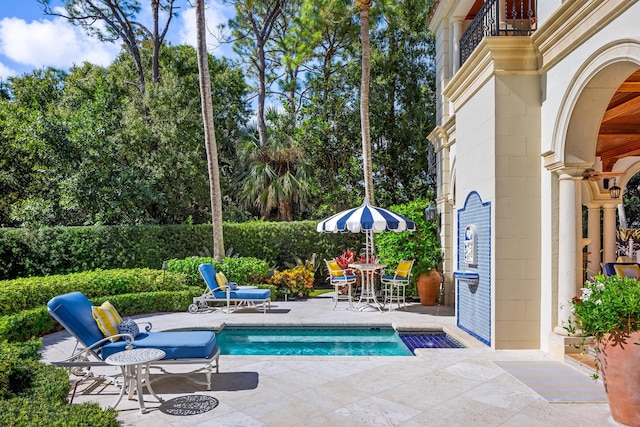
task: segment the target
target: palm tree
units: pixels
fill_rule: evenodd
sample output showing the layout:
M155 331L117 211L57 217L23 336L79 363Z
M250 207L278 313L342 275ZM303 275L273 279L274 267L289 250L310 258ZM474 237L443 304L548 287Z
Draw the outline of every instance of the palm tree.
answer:
M197 53L199 72L199 80L204 128L205 144L210 184L210 193L213 230L213 247L214 257L217 261L221 261L225 254L224 247L222 217L222 202L218 163L218 157L213 116L213 110L211 92L211 86L206 45L205 5L203 0L196 0L197 42Z
M371 51L370 46L369 23L369 10L374 0L356 0L356 4L359 9L360 17L361 35L362 57L361 94L361 103L360 107L361 119L362 147L365 190L365 197L371 204L375 204L373 188L372 161L372 153L370 133L369 112L369 92Z
M270 219L273 211L276 211L276 220L285 221L292 221L297 210L303 209L309 195L308 166L305 161L304 152L300 147L284 138L277 139L270 136L267 146L261 146L258 140L254 139L247 142L241 149L241 158L246 159L247 163L242 180L240 195L247 205L252 205L259 208L263 218Z

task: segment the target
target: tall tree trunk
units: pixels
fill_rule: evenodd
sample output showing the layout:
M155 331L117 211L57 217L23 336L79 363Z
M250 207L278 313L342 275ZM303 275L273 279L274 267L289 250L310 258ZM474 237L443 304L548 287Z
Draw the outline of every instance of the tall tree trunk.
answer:
M215 136L210 78L206 45L205 7L204 0L196 0L197 42L197 52L199 71L199 79L206 150L210 183L210 191L213 231L213 247L214 257L219 263L224 257L225 253L224 248L222 214L222 201L219 174L217 146Z
M159 36L159 6L160 8L159 0L152 0L151 5L153 20L153 38L152 36L153 44L152 67L152 79L154 83L158 83L160 79L159 70L159 54L160 46L162 41Z
M265 147L267 144L267 139L265 115L266 87L266 62L264 48L264 43L258 41L258 82L257 123L257 127L259 138L260 147Z
M370 46L369 23L369 10L374 0L359 0L355 2L360 12L361 41L362 49L361 101L360 109L361 117L362 147L365 190L365 198L373 205L375 202L373 188L372 161L372 154L370 133L369 112L369 96L370 74Z

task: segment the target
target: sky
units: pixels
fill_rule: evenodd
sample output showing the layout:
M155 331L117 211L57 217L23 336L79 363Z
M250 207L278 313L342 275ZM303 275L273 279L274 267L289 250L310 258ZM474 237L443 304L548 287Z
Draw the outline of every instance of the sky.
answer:
M37 68L50 67L67 70L75 64L80 64L86 61L99 65L109 65L120 51L120 44L111 44L103 43L86 35L83 29L72 25L64 18L45 15L40 4L35 0L0 0L0 80L30 72ZM195 21L195 9L189 5L188 0L177 0L176 3L181 7L178 11L178 17L172 20L167 38L173 45L188 44L194 46L196 42ZM229 18L233 16L233 9L211 0L206 0L207 8L206 15L208 28L214 31L218 24L226 24ZM220 46L211 34L206 34L210 53L217 56L232 56L231 46L227 45ZM143 9L137 18L150 28L151 24L148 0L140 0ZM50 5L60 7L63 2L51 0Z

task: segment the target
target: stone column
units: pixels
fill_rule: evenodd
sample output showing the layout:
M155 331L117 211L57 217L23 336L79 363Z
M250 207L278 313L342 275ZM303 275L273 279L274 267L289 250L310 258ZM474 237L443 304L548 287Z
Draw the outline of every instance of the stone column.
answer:
M616 261L616 236L617 232L616 223L616 205L605 205L603 208L603 261L604 263Z
M458 70L460 66L460 39L462 31L462 18L458 17L454 17L452 25L453 34L452 37L452 75L454 75Z
M588 204L588 238L590 238L590 242L588 246L588 251L589 253L587 259L588 263L587 268L587 278L590 279L600 271L601 267L600 265L601 261L600 253L601 247L600 205Z
M578 207L577 178L562 172L559 176L559 231L558 254L558 323L554 330L555 334L567 335L567 331L563 328L571 317L570 300L575 296L579 277L577 259L580 254L578 250L581 239L577 231L578 219L582 217Z

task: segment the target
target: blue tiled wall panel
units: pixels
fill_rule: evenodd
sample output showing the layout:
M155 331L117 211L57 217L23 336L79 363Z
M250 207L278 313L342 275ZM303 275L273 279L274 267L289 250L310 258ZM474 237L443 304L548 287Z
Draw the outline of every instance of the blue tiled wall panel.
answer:
M458 270L474 272L479 273L479 284L471 286L465 282L457 280L457 326L464 330L486 344L491 345L491 279L490 275L491 269L491 202L483 203L479 194L474 191L469 193L465 202L464 208L458 211L458 241L457 262ZM464 261L464 235L466 226L474 223L477 233L477 265L467 265Z

